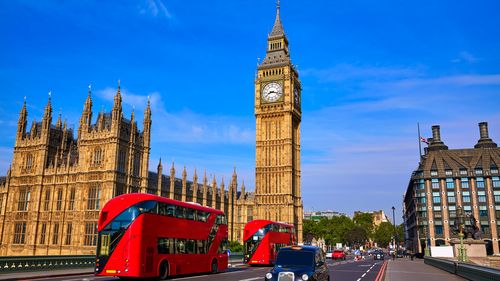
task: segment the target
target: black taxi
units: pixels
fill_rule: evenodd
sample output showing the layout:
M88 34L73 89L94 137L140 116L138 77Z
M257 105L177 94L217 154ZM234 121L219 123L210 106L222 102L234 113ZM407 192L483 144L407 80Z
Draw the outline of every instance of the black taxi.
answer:
M265 281L330 281L329 272L325 258L325 254L321 248L312 246L292 246L288 247L284 247L279 250L274 266L265 276Z

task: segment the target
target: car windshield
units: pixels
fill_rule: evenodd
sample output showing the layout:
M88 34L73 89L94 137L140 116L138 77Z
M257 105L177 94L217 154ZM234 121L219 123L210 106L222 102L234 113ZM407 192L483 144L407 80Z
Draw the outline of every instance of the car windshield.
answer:
M313 266L314 260L314 256L313 252L305 251L280 251L277 258L276 262L276 266L279 267L284 267L305 266Z

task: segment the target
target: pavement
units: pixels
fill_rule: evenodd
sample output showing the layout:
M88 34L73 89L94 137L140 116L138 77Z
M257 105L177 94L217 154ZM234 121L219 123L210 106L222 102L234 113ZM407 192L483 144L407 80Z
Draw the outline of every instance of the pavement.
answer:
M458 276L429 265L425 264L423 259L416 259L412 260L408 258L399 258L395 260L388 259L388 263L385 275L385 281L397 281L401 280L408 281L457 281L468 280Z

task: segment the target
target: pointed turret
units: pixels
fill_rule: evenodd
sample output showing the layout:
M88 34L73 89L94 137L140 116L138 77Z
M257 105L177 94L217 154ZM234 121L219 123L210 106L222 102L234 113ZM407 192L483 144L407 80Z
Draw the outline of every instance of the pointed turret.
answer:
M118 121L121 121L122 111L122 100L121 91L120 80L118 80L117 92L116 93L114 99L114 103L112 111L112 118L115 123Z
M258 69L287 65L291 63L290 61L288 45L288 40L286 36L281 22L280 15L280 4L279 0L278 0L276 4L276 18L272 30L268 35L268 42L267 53L261 65L259 65Z
M61 110L58 116L58 118L56 122L56 128L58 129L62 129L62 118L61 114L62 116Z
M30 137L33 138L37 136L38 132L37 133L37 128L36 123L37 125L36 118L34 118L32 122L31 128L30 131Z
M285 36L284 30L280 19L280 2L281 1L277 0L276 7L276 17L274 25L270 34L269 33L269 37L280 37Z
M88 88L88 95L86 100L84 106L82 114L80 121L78 132L78 137L80 138L82 134L83 131L88 132L90 127L91 127L92 111L92 106L91 89L91 85L89 85Z
M26 133L27 120L28 112L27 114L26 102L26 98L25 96L23 106L20 113L18 123L18 137L22 139Z
M241 193L239 198L244 199L245 199L245 191L246 193L245 188L244 180L243 179L241 189Z
M47 105L46 106L44 111L44 115L42 121L42 131L46 131L48 136L48 130L50 129L50 127L52 120L52 115L51 96L51 92L49 92Z

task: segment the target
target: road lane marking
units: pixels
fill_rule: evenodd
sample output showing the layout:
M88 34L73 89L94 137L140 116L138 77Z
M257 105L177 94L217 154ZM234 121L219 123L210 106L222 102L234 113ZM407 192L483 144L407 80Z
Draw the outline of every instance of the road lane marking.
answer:
M262 277L253 277L255 278L251 278L239 280L240 281L248 281L262 279Z
M366 275L366 273L362 274L361 278L365 277Z

